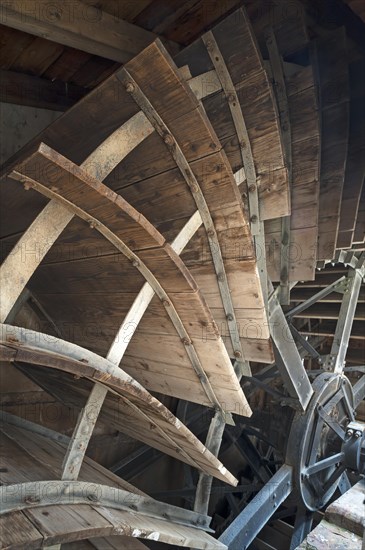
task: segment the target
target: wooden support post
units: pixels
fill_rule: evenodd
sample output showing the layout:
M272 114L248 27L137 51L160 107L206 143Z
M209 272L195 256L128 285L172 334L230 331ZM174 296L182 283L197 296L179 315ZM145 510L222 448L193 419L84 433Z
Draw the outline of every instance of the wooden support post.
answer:
M347 278L349 282L348 289L345 291L341 306L335 333L332 344L330 354L326 357L323 365L324 369L338 374L342 373L345 366L345 360L355 313L358 298L364 273L363 265L360 269L356 269L350 268Z
M291 397L298 400L298 406L303 410L305 410L313 394L313 390L294 341L291 335L290 329L275 291L270 298L269 303L270 325L270 331L275 347L275 357L278 368L287 389Z
M211 451L213 455L217 457L219 452L226 423L220 412L218 410L215 414L210 424L206 441L205 446ZM208 514L209 499L210 497L213 477L202 473L199 475L194 504L194 511L206 515Z
M77 480L88 445L103 403L108 392L107 388L98 384L94 384L85 406L81 411L64 459L62 475L62 480Z

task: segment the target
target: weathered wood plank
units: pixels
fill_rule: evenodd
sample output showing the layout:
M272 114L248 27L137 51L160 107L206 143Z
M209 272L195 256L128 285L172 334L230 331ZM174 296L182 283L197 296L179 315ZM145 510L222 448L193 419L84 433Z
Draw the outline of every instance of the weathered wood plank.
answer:
M72 210L95 227L123 253L141 273L151 285L162 301L169 303L169 298L166 292L194 292L198 289L193 279L183 263L169 245L165 245L162 236L124 200L98 181L92 178L72 163L42 144L35 153L15 169L20 178L26 177L36 189L67 206L72 205ZM205 376L203 364L208 364L203 354L198 352L174 307L168 307L167 311L177 333L175 337L176 346L182 346L181 340L188 342L185 346L185 351L198 375ZM234 370L221 340L217 334L216 343L216 350L220 357L220 363L232 381L232 389L236 398L240 394L243 407L244 397L235 378ZM123 240L123 232L125 224L124 214L136 225L132 231L135 236L133 243L138 252L138 256L127 247ZM138 251L138 236L136 229L148 237L150 248ZM210 383L206 383L212 403L219 407L219 403L211 390ZM56 177L48 178L52 169L56 170ZM205 318L210 322L209 310L205 309ZM197 307L204 308L202 300L197 300ZM167 352L161 347L161 361ZM36 173L37 181L29 178ZM49 186L49 181L53 181L53 186ZM142 249L147 245L145 240Z
M57 81L53 82L46 79L38 77L7 70L8 71L0 70L0 101L6 103L10 103L57 111L64 111L73 105L86 94L87 90L81 87Z
M265 193L266 187L262 188L262 180L269 180L272 173L285 167L278 120L273 93L270 85L253 31L246 13L242 9L235 12L215 27L212 32L224 59L236 89L249 136L255 164L259 187L261 218L266 219L289 213L287 173L282 172L280 185L286 190L280 194L280 201L275 200L276 194L282 190L272 186L269 193ZM221 92L203 101L204 107L220 140L237 135L235 129L225 95ZM188 65L193 76L213 69L213 64L205 48L203 41L199 39L174 58L178 65ZM242 167L242 158L236 165L234 151L241 156L238 142L230 153L226 152L234 171Z
M13 361L45 365L53 369L63 370L69 373L103 383L122 397L123 408L128 411L131 401L137 404L133 409L133 413L138 412L138 429L143 440L149 436L151 422L157 429L155 434L158 440L168 447L172 445L171 451L175 454L175 445L180 449L181 458L189 460L187 449L190 445L187 441L184 451L177 440L189 439L193 447L204 454L203 462L212 458L204 452L204 448L185 426L178 422L175 417L143 388L122 370L106 360L77 346L59 340L52 345L48 344L46 335L41 336L37 333L23 329L16 330L15 327L4 326L5 335L9 338L23 339L23 345L19 346L16 342L8 344L5 339L2 349L12 348L14 352ZM234 479L228 472L224 474L220 464L216 473L224 479L230 479L234 484ZM169 427L169 436L158 426L163 416ZM28 343L33 341L33 346L28 348L24 343L24 339ZM178 436L174 444L172 439L174 430ZM62 355L59 350L69 351L70 355ZM39 342L38 347L34 347L34 340ZM81 362L82 358L86 359L87 363ZM217 460L213 456L213 463ZM125 426L128 430L128 421ZM196 465L195 458L192 463ZM74 359L75 355L79 360ZM128 416L133 416L130 412ZM151 414L155 416L153 420Z
M127 61L154 40L156 36L152 33L91 6L87 6L80 1L76 1L71 5L65 7L62 2L56 2L50 7L46 0L36 1L31 0L27 2L25 18L21 4L14 0L10 0L2 7L2 23L10 27L78 49L122 63Z
M320 179L319 219L318 260L331 259L334 255L339 226L341 200L345 176L349 130L349 77L347 60L343 52L346 51L346 37L344 28L332 32L328 38L318 41L317 49L318 69L318 80L319 84L322 132L321 166Z
M345 177L341 201L339 230L336 248L342 248L351 247L357 219L362 188L365 175L365 137L364 133L365 117L365 109L364 105L365 101L364 92L365 67L363 61L349 65L350 83L350 117L349 138Z

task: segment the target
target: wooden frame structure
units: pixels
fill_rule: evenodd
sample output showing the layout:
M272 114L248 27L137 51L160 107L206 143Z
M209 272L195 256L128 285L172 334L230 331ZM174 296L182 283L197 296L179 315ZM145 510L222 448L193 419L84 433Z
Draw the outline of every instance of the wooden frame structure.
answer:
M65 452L57 483L46 478L35 482L41 490L47 482L53 497L60 482L65 489L55 514L80 514L86 523L97 516L96 529L85 529L77 538L122 534L196 548L237 548L250 542L299 482L291 454L269 482L278 487L272 502L266 486L237 517L218 542L202 531L209 529L208 509L213 477L234 485L238 482L217 458L226 424L253 414L240 380L254 380L252 363L269 363L268 372L279 371L286 395L270 390L299 415L306 415L318 393L303 364L300 346L334 375L341 375L364 270L362 257L350 253L351 269L331 352L323 358L291 323L293 315L306 309L306 302L285 315L281 305L290 303L290 292L298 280L314 280L317 261L344 260L334 249L341 245L340 199L348 195L342 181L351 177L351 165L346 166L349 125L347 62L335 66L340 74L343 118L327 93L330 77L326 60L345 47L345 34L335 31L312 47L302 15L296 20L296 48L305 47L309 61L305 67L286 62L286 25L268 29L258 20L253 27L245 10L239 9L173 58L150 32L139 37L148 46L135 57L123 51L123 67L61 117L4 166L1 191L27 212L25 219L13 220L7 243L14 245L0 269L4 298L1 302L1 361L11 363L59 400L73 407L83 403L72 437L64 442ZM85 454L98 418L109 418L117 399L122 419L116 422L120 430L200 470L193 512L186 513L139 495L127 510L121 488L122 503L111 505L109 486L102 485L106 496L96 501L82 494L85 481L78 481L87 458ZM36 495L36 499L10 497L5 513L12 515L17 530L23 526L34 546L75 540L71 532L32 531L32 520L52 503ZM147 390L194 402L215 410L205 445ZM45 312L50 311L58 338L12 324L29 293L34 293ZM102 330L97 338L82 329L73 342L62 333L67 322L85 328L87 318L97 318ZM75 257L68 261L56 258L67 242L74 243ZM11 481L17 495L32 491L35 484ZM332 146L338 146L339 156L334 173L327 157ZM83 254L82 241L98 247L98 254ZM295 542L305 536L298 510ZM290 248L303 245L300 258L289 258ZM308 469L310 475L330 463L324 459ZM65 493L77 490L72 507L66 506ZM338 141L331 125L345 129ZM317 111L317 85L320 98L321 125ZM361 174L357 174L356 201L360 192ZM329 192L336 206L330 213ZM10 25L18 25L15 12ZM70 376L78 378L73 388Z

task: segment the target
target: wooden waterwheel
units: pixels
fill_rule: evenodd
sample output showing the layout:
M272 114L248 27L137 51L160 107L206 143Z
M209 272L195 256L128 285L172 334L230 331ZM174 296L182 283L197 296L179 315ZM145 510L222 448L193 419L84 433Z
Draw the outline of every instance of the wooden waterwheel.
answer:
M360 338L363 316L355 304L363 300L364 250L360 200L365 171L364 90L357 82L365 58L347 56L348 37L340 26L314 35L305 8L277 22L250 4L225 17L188 46L171 55L158 38L112 74L5 163L1 185L3 213L1 284L1 360L7 375L30 379L61 411L64 430L54 431L45 413L46 399L30 422L26 414L11 414L6 406L1 418L2 448L1 488L3 548L157 548L162 543L193 548L273 548L264 537L270 521L286 525L288 546L294 549L310 530L315 514L351 485L363 469L364 425L354 416L365 394L362 361L345 360L349 342ZM140 486L129 483L143 471L148 481ZM113 446L114 465L107 458L107 445Z

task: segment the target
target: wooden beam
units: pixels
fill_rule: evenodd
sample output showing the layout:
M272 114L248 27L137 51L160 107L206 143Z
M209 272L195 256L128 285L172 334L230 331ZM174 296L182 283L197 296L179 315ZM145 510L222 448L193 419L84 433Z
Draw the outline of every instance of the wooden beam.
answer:
M12 71L0 70L0 100L1 102L59 111L65 111L74 104L86 94L88 90L82 87L59 81L51 81L44 78L19 73Z
M93 6L87 5L77 0L65 3L60 0L49 2L45 0L27 0L26 2L17 0L0 0L1 16L1 21L4 25L71 47L121 63L125 63L156 39L156 34L117 18ZM175 43L167 41L167 45L173 53L179 49Z

